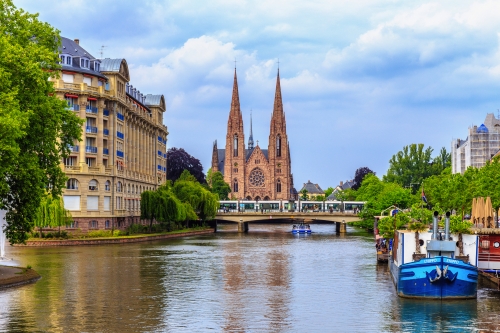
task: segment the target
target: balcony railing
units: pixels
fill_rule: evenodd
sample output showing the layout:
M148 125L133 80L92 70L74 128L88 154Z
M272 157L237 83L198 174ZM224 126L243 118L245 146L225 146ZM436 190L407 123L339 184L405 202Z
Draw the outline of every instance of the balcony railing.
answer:
M122 121L124 121L124 115L120 113L117 113L117 118Z
M121 132L117 131L117 137L120 139L124 139L124 134Z
M87 106L86 107L86 113L88 113L97 114L98 112L98 111L97 107Z
M108 109L104 109L103 111L103 115L105 116L109 116L109 110Z
M86 153L95 153L93 154L97 153L97 147L91 146L86 146Z
M124 156L124 152L119 150L117 150L116 154L117 152L117 157L123 158Z
M68 108L70 110L75 111L79 111L80 109L79 105L77 104L73 104L75 105L68 105L67 109Z
M86 133L91 133L96 134L98 131L97 127L90 126L86 126Z
M71 152L78 152L79 150L79 146L73 146L69 145L68 148L69 148Z
M107 148L103 148L103 154L105 155L109 155L109 149Z
M109 136L109 129L105 129L107 128L103 129L103 134L107 136L108 134Z

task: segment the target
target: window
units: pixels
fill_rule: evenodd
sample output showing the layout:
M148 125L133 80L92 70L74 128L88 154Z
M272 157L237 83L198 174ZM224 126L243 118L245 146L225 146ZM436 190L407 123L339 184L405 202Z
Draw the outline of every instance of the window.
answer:
M105 229L110 229L111 227L111 225L110 220L106 220L105 223Z
M68 167L76 166L77 164L77 157L73 156L66 158L64 158L64 162L63 160L65 166Z
M67 83L73 83L74 81L74 75L70 74L64 74L63 72L62 77L63 81Z
M93 220L89 222L89 229L98 229L98 222L99 221Z
M89 190L92 191L97 191L98 189L98 184L97 180L93 179L89 182Z
M88 68L89 68L89 60L85 60L85 67Z
M281 139L280 135L278 135L276 141L276 155L277 157L281 157Z
M237 179L234 179L233 186L233 192L238 192L238 183Z
M105 195L103 204L104 208L104 211L110 211L110 201L111 197L110 196L106 196Z
M279 192L277 193L281 192L281 181L278 179L276 187L276 192Z
M87 156L86 161L86 163L89 168L92 167L94 167L96 163L95 162L95 158L88 158Z
M84 59L80 59L80 67L82 67L83 69L85 62L85 60Z
M122 184L119 180L117 183L117 192L122 192Z
M71 223L66 225L66 228L78 228L78 222L72 221Z
M88 77L84 77L83 80L83 82L89 86L93 85L92 84L92 78ZM88 105L95 106L91 104L90 104Z
M68 65L72 65L72 57L68 56L66 58L66 64Z
M116 200L116 209L122 209L122 197L117 197Z
M105 191L110 191L110 182L108 179L105 183Z
M238 156L238 136L239 135L235 134L233 140L233 156L236 157Z
M69 190L78 190L78 180L74 178L71 178L67 180L66 184L66 188Z
M65 64L65 56L64 55L60 55L60 59L61 59L60 63L63 64Z
M99 196L87 196L87 210L98 210L98 202Z
M130 185L129 183L127 187L128 187L127 193L130 193L131 192Z

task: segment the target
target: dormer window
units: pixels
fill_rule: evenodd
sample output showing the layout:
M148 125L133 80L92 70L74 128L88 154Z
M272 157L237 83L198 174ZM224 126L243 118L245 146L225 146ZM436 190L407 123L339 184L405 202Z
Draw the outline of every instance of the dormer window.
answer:
M72 64L72 57L70 56L66 56L66 64L71 66Z
M63 64L65 64L65 56L64 55L60 55L60 59L61 59L60 63Z
M89 64L89 60L84 58L81 58L80 61L80 66L81 68L85 68L89 69L90 68Z

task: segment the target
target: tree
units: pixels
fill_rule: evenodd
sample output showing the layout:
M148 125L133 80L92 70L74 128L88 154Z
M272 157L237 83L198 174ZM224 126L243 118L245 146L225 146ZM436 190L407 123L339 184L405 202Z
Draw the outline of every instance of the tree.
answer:
M308 192L307 189L303 188L305 189L302 189L299 193L301 194L300 199L301 200L302 200L306 201L308 198L308 194L307 196Z
M433 173L435 174L439 174L444 170L447 168L451 167L451 154L447 152L446 148L442 147L438 156L437 156L433 159L432 164Z
M141 219L149 220L149 231L151 234L153 221L156 219L156 213L157 209L156 208L158 204L158 196L156 191L145 191L141 193L140 209L141 215Z
M37 210L33 220L33 225L39 228L40 238L42 237L42 228L47 226L54 227L59 227L59 235L60 233L60 227L67 224L71 216L70 212L64 208L64 204L61 197L52 197L52 195L47 193L41 200L40 204Z
M422 180L434 174L434 171L431 164L431 155L433 151L432 147L427 147L424 151L424 144L411 144L411 145L403 147L403 150L394 155L389 162L390 165L386 175L382 178L386 182L391 182L396 183L404 187L410 187L414 190L413 186L417 184L421 184Z
M459 255L463 256L464 255L463 250L463 234L469 234L470 232L470 228L472 227L473 223L469 221L465 220L464 220L459 216L455 215L451 215L453 216L450 216L450 232L454 233L458 233L459 241L458 239Z
M428 226L432 221L432 212L425 208L421 208L418 204L414 204L411 209L408 216L412 219L409 225L409 230L414 231L415 233L415 242L416 246L415 253L419 254L421 253L419 233L426 230Z
M329 187L324 191L325 195L324 193L325 198L327 198L333 193L334 189L333 187Z
M231 191L230 185L226 183L221 172L217 171L217 172L211 174L211 185L210 189L212 193L214 193L218 195L219 200L227 200L229 199L228 195Z
M367 167L361 167L356 170L354 179L353 181L354 183L352 187L353 190L358 190L361 185L363 180L365 176L369 174L375 174L376 173Z
M206 183L205 176L203 172L203 167L199 160L190 155L182 148L178 149L174 147L167 150L167 179L168 179L174 182L178 179L184 170L188 170L190 174L194 176L198 182L202 184Z
M56 199L60 196L64 187L66 178L60 167L61 159L69 155L69 145L81 138L81 126L84 122L66 108L66 102L57 98L53 84L49 79L59 76L59 51L60 39L59 32L48 24L38 20L38 14L30 14L16 8L10 0L0 0L0 78L0 155L0 208L7 210L5 234L11 244L25 242L31 229L40 204L47 191Z

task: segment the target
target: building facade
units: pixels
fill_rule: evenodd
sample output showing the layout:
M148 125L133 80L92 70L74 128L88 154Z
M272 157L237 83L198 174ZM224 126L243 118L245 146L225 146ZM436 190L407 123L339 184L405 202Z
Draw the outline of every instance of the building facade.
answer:
M245 143L243 119L240 107L237 77L235 68L231 105L227 127L225 149L218 149L216 140L213 146L212 159L212 172L220 171L224 176L225 182L229 184L231 188L230 198L241 200L291 200L296 192L293 187L293 179L291 168L290 150L286 128L286 121L283 107L280 83L279 70L277 76L274 104L270 127L269 142L268 149L261 149L258 143L254 146L252 130L252 124L247 147L245 149Z
M166 147L168 131L163 122L163 115L166 110L164 95L143 94L130 84L130 77L126 59L97 59L80 46L78 39L72 40L63 37L60 52L62 71L60 78L54 81L57 96L68 102L68 108L85 121L83 125L82 140L73 144L70 156L61 162L68 179L63 195L64 205L72 214L73 223L66 228L82 230L124 228L131 224L140 222L140 194L146 190L153 190L166 181Z
M464 173L469 166L480 168L497 153L500 148L500 120L490 113L486 117L484 123L479 126L473 126L468 128L468 135L465 140L457 139L452 142L451 153L452 173Z

